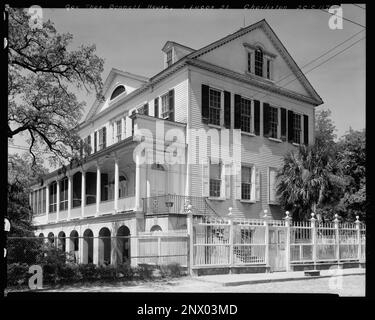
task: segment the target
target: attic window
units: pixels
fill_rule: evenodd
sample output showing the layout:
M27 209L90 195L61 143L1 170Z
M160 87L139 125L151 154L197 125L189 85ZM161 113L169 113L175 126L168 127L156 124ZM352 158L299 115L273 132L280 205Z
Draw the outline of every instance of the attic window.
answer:
M110 99L111 100L112 100L121 94L126 91L124 86L122 85L120 85L116 87L114 91L113 91L111 96Z
M167 50L167 59L166 64L167 62L167 67L169 67L172 63L172 50L171 48L168 52Z

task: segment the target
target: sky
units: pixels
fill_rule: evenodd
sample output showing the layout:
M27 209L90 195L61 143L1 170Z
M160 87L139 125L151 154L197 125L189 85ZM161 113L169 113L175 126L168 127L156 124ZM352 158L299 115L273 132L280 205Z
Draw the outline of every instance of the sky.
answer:
M362 27L348 21L344 20L342 29L330 30L328 23L330 15L320 10L307 9L299 10L199 9L47 9L43 8L43 19L51 19L59 33L71 33L73 37L72 49L82 44L88 45L95 44L97 49L96 54L105 60L103 76L103 83L112 67L125 71L148 77L155 75L163 69L163 55L161 49L168 40L174 41L196 49L200 48L244 27L263 19L267 21L325 103L315 109L318 110L330 108L338 137L342 135L351 127L356 130L365 129L365 87L366 81L365 40L360 41L346 50L344 49L365 36L367 31ZM365 16L367 12L356 5L342 4L344 18L366 25ZM363 32L305 68L302 67L363 29ZM96 98L83 92L78 94L79 99L86 101L85 116ZM15 144L26 145L21 136L14 140ZM344 51L320 66L318 65L342 50ZM21 151L10 149L10 152ZM314 70L306 72L316 66ZM359 6L365 7L364 3Z

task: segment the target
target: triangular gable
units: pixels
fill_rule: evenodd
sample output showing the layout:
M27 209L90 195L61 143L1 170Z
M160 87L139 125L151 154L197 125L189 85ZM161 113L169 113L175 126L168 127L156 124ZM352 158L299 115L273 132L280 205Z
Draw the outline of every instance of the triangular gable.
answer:
M274 85L284 87L299 94L306 96L314 100L318 106L324 102L322 100L284 46L267 22L264 19L251 25L212 43L188 55L187 58L200 60L226 68L240 73L244 73L244 67L242 62L246 60L240 55L244 53L244 46L248 43L251 45L260 43L267 47L266 51L273 52L278 56L278 65L282 70L278 70L280 81L277 78ZM239 62L242 65L240 70L238 66Z
M148 78L119 70L120 69L112 68L103 85L103 91L104 101L95 100L94 104L89 111L86 117L85 122L89 120L99 113L103 110L109 107L110 99L111 95L115 88L121 85L125 86L125 92L122 94L129 94L143 85L148 82Z

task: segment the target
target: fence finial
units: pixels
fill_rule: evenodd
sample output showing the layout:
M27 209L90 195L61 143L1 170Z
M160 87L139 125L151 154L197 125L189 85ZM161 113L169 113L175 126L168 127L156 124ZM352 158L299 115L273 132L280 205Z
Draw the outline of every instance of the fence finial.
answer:
M316 220L314 211L313 213L312 211L310 221L313 222L317 221Z
M290 214L290 212L288 211L285 212L286 215L285 219L291 219Z
M269 218L268 214L268 210L266 209L263 210L264 214L263 218Z
M359 220L359 216L357 214L356 218L356 222L361 222Z
M334 222L339 222L338 216L339 217L337 213L333 216L335 217Z
M228 210L229 211L228 216L231 217L232 215L232 207L229 207Z

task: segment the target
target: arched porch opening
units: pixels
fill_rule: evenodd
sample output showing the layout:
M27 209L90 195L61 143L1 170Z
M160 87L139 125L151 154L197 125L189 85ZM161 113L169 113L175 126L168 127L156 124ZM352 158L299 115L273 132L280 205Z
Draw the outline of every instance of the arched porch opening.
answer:
M127 226L123 225L118 230L116 236L116 263L119 264L126 263L130 263L130 232L129 228Z
M66 236L64 232L62 230L58 235L58 239L57 244L59 249L64 252L66 251Z
M48 233L48 243L53 246L55 242L55 238L53 232L49 232L51 233Z
M99 232L99 248L98 264L101 265L103 264L108 265L111 263L111 233L109 229L105 227L103 227Z
M93 263L93 233L91 229L86 229L83 235L83 259L82 263L86 264L90 263Z
M70 234L70 239L69 252L73 255L73 259L75 263L79 262L79 235L77 231L76 230L72 230Z

